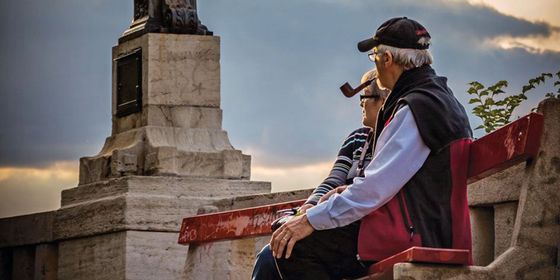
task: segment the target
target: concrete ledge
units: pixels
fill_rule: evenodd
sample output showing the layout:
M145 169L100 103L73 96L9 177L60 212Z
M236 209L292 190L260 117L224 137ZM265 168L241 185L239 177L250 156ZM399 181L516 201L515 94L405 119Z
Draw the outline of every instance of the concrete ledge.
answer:
M520 195L521 187L526 177L526 164L523 162L510 168L468 185L468 198L469 206L487 206L499 203L518 201Z
M47 243L53 241L53 224L55 211L49 211L51 212L46 212L28 215L0 219L0 248L11 247L41 243Z
M61 198L63 207L97 199L130 193L150 195L159 195L163 194L180 198L221 198L242 195L246 195L258 193L270 193L270 182L265 182L242 180L215 179L209 178L185 177L151 176L126 176L88 184L62 191Z
M394 280L399 280L434 279L444 279L465 280L469 279L476 280L493 280L497 279L489 268L477 266L462 266L426 264L410 263L399 263L394 266Z
M286 202L294 200L305 199L312 193L313 189L305 189L296 191L282 192L272 193L253 195L239 196L218 201L214 205L218 207L219 211L232 210L265 205L276 203Z

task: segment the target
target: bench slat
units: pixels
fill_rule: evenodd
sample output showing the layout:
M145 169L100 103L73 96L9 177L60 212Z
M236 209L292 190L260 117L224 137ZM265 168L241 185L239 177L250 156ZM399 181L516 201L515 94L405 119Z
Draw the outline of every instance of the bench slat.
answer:
M531 113L473 142L470 148L470 153L468 177L468 182L471 183L510 167L516 164L527 160L537 155L543 128L543 115L536 113Z
M288 202L274 204L258 207L247 208L239 210L235 210L201 215L186 218L183 220L179 238L179 244L184 244L215 241L220 240L234 239L255 236L271 234L271 223L280 216L276 212L279 210L301 206L306 200L297 200Z
M393 265L402 262L415 262L434 263L468 265L469 261L469 250L455 249L427 248L429 247L412 247L408 249L383 260L372 265L369 269L370 278L379 279L387 278L393 275L384 275L384 271L392 271Z

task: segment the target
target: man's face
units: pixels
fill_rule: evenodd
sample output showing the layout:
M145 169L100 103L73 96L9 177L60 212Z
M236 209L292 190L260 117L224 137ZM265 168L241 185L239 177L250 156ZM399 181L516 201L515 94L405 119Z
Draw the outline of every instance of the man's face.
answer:
M378 80L382 87L386 88L390 88L388 86L389 82L388 84L387 70L384 63L383 62L383 56L387 54L383 54L379 53L377 47L375 47L372 52L373 52L373 60L375 64L378 74L377 73Z

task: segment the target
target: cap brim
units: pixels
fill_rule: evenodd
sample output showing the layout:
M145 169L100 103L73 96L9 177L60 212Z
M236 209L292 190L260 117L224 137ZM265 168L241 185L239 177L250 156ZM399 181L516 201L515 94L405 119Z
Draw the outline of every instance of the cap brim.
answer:
M378 41L373 38L369 38L362 41L357 44L358 50L361 52L367 52L374 48L374 47L378 45Z

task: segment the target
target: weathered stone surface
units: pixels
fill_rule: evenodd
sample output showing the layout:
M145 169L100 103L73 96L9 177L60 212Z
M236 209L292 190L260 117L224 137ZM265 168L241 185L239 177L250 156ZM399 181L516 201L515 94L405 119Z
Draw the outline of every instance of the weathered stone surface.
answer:
M219 107L220 101L220 38L215 36L179 35L150 33L133 40L125 42L113 48L113 59L123 56L137 49L142 48L143 99L143 105L187 105L209 107ZM113 62L113 77L116 78L116 62ZM115 106L112 112L116 112ZM116 85L115 79L112 84ZM114 85L114 93L116 89Z
M494 242L494 258L496 258L507 250L511 246L512 240L512 236L517 209L518 202L512 202L508 203L503 203L494 205L494 231L495 235Z
M180 106L147 105L142 109L146 111L145 115L147 119L143 123L155 126L177 127L188 128L195 128L199 129L203 128L210 129L221 129L222 119L222 110L218 108L208 107Z
M119 232L117 233L107 234L86 238L67 240L59 243L59 256L58 279L63 280L67 279L70 280L94 279L99 280L114 280L125 279L126 271L126 232Z
M54 231L54 238L60 240L72 238L125 230L128 226L125 218L126 208L126 198L124 195L101 199L68 207L63 207L56 212Z
M56 280L58 272L58 244L54 244L40 244L36 246L35 251L34 274L34 280Z
M188 105L215 107L219 107L220 101L220 37L212 36L180 35L157 34L153 33L148 35L148 69L147 96L145 104Z
M149 125L154 126L170 127L208 129L221 129L222 119L222 112L220 108L187 106L181 105L176 106L166 105L144 105L143 112L122 117L114 124L115 134Z
M220 85L219 38L210 36L163 34L150 33L113 47L113 99L112 135L108 137L100 153L91 157L80 158L80 185L87 184L111 178L131 175L190 176L233 179L250 179L250 157L233 148L225 131L221 129L222 113L220 107ZM117 59L140 49L142 50L142 111L122 117L116 117L117 91Z
M62 208L56 212L54 235L56 239L65 239L126 230L146 230L167 232L178 232L183 218L195 215L200 207L207 205L225 205L221 208L232 207L232 196L270 192L270 186L269 182L257 182L241 180L233 180L198 178L135 176L130 176L82 186L62 192Z
M238 150L234 150L230 143L226 131L214 129L192 129L170 127L148 126L121 133L107 138L104 147L98 155L91 157L84 157L80 159L80 185L92 183L109 178L130 175L159 175L192 176L216 178L249 179L250 175L250 156L244 155Z
M273 195L269 194L271 186L269 182L265 182L242 180L235 180L204 178L186 177L151 176L127 176L84 185L62 191L61 198L61 204L63 207L75 204L129 193L134 194L152 195L159 196L163 194L168 196L180 198L223 198L227 197L240 196L239 200L243 200L243 197L258 194L267 195L273 197L282 197L286 194Z
M475 265L485 266L491 263L494 259L494 246L495 242L494 221L494 211L492 207L478 207L470 209L471 219L472 245L473 252L472 253L473 261Z
M216 279L214 280L223 279L250 279L251 272L255 261L255 239L250 238L231 241L223 241L198 245L193 245L189 246L186 268L186 279Z
M185 279L185 264L187 257L187 251L185 247L177 244L177 233L137 231L126 231L126 280L160 279L164 280Z
M394 265L394 280L416 280L435 279L474 280L486 280L509 279L515 279L513 278L499 278L495 277L490 269L478 266L471 266L439 265L404 263L399 263Z
M161 232L127 231L65 241L60 243L59 258L59 279L152 279L185 279L184 270L187 254L186 248L177 244L177 234Z
M8 218L0 219L0 248L7 247L13 247L31 244L43 243L53 241L53 229L54 211L46 212L20 216Z
M254 249L255 251L255 239L249 238L239 240L218 242L201 244L191 244L188 248L188 253L186 265L185 264L186 279L249 279L255 259ZM202 207L197 212L198 215L211 213L219 211L219 207Z
M255 256L262 250L265 245L269 244L269 243L271 239L271 235L266 235L268 236L256 237L255 238Z
M220 211L238 209L271 204L291 201L296 200L305 199L312 193L313 189L305 189L301 190L285 192L281 192L261 194L252 195L238 196L229 199L228 205L224 205L225 208L220 208ZM221 205L220 203L215 205Z
M530 278L537 278L544 275L550 279L554 276L556 250L560 240L560 227L558 218L560 216L560 171L560 131L557 127L560 122L560 99L549 98L539 104L539 112L544 113L544 130L539 155L530 167L530 175L525 182L522 187L519 203L519 209L514 228L512 245L526 249L534 255L528 259L528 271L524 274ZM511 263L512 267L522 267L520 263Z
M13 279L24 280L30 280L34 279L34 270L35 250L35 246L20 246L22 247L17 247L13 249L13 253L12 274Z
M468 185L468 196L469 206L488 206L493 204L514 201L518 201L522 184L526 177L526 165L524 162L497 173L481 180Z

